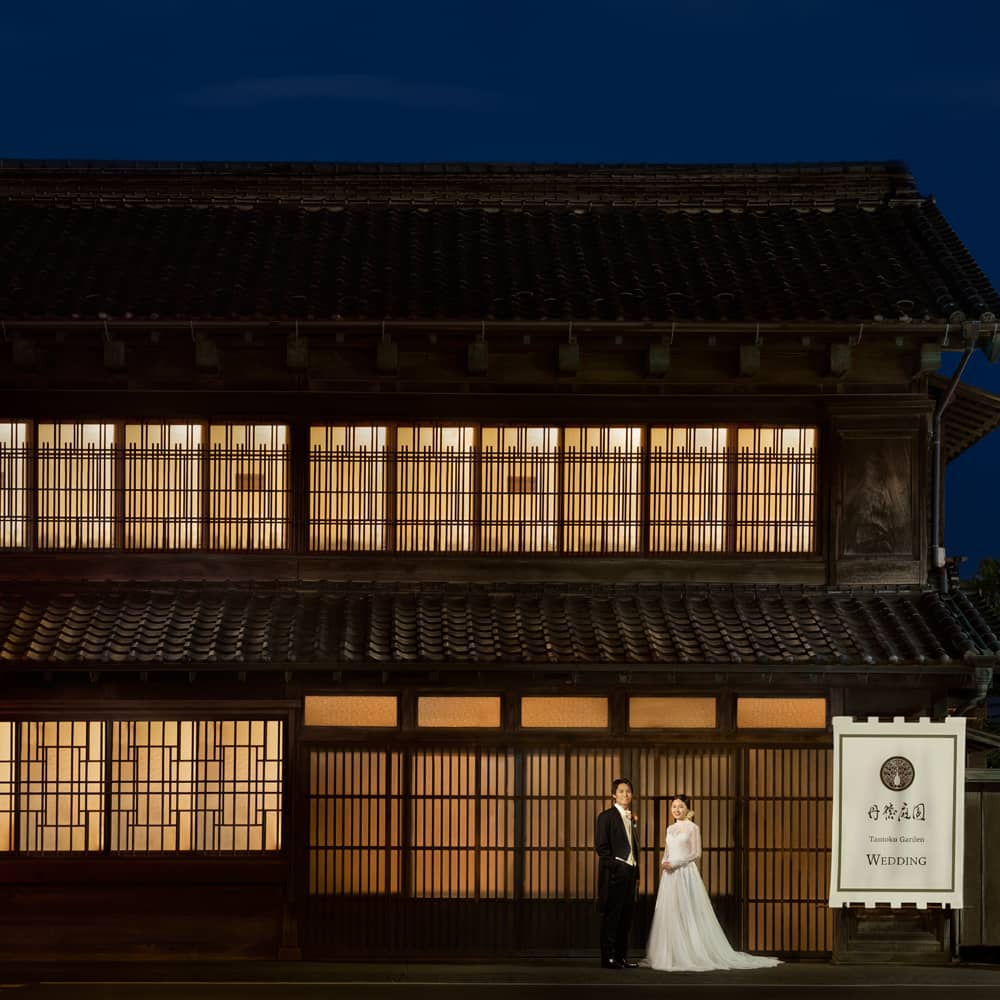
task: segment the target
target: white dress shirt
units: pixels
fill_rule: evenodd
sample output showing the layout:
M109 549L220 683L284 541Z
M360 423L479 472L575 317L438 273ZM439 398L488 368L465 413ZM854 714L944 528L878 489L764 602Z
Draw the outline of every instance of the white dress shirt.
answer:
M618 811L621 817L626 833L629 845L629 854L627 858L615 858L631 866L636 866L636 861L634 853L634 846L632 824L629 812L615 802L615 807Z

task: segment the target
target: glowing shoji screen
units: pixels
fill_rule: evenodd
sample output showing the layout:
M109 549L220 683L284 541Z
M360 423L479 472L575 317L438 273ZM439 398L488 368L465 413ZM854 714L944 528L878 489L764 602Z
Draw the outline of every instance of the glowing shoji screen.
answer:
M238 551L283 549L287 546L288 428L282 425L212 425L210 431L209 549Z
M202 429L200 425L160 424L127 424L125 428L124 485L125 547L135 549L187 549L200 547L202 532Z
M109 548L115 544L115 502L114 483L115 429L113 424L71 423L40 423L37 427L37 495L38 543L41 548Z

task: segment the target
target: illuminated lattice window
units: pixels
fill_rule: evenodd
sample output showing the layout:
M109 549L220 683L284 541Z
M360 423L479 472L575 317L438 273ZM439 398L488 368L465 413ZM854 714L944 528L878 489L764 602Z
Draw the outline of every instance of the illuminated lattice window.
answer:
M12 851L14 847L15 823L15 722L0 721L0 854Z
M568 552L630 552L638 550L640 541L642 440L642 430L636 427L565 428L563 466L563 510L564 550Z
M386 427L340 426L334 427L312 427L310 433L310 549L314 551L379 551L386 547Z
M411 757L411 851L411 894L417 897L454 898L458 897L501 898L513 895L514 851L514 756L504 752L415 752Z
M44 548L100 548L113 546L115 542L114 448L115 436L113 424L42 424L37 426L37 494L38 544Z
M209 549L242 550L284 549L287 544L287 427L278 425L213 425L210 429Z
M104 847L104 753L105 723L96 721L20 722L19 795L19 845L23 852L99 852Z
M0 548L21 548L29 545L27 512L28 488L28 474L27 423L4 422L0 424Z
M315 895L340 894L360 895L398 893L401 889L402 828L403 804L402 754L379 751L347 750L343 751L314 751L310 756L309 871L309 892Z
M772 552L776 553L809 552L814 549L814 534L816 475L816 432L810 428L740 428L737 440L736 503L736 550L740 552Z
M597 894L596 869L593 859L594 818L611 803L611 780L622 773L619 753L583 750L573 753L541 751L526 753L524 760L524 876L523 893L526 898L595 898Z
M397 549L401 551L467 551L472 548L475 505L475 488L474 429L470 427L436 427L401 427L397 429L396 510Z
M702 552L725 551L727 544L728 473L727 434L726 428L660 427L650 431L650 552Z
M125 486L124 490L125 548L160 548L183 549L199 547L201 539L202 511L202 429L200 425L128 424L125 428Z
M121 852L255 852L279 850L281 846L282 777L282 721L250 720L216 721L170 720L113 722L110 790L111 850Z
M481 441L481 500L482 550L489 552L556 552L559 543L558 518L559 490L559 429L552 427L483 427Z

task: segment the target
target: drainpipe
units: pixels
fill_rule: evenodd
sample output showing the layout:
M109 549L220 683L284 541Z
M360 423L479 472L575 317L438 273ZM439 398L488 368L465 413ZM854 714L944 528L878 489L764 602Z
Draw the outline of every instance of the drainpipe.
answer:
M958 385L975 349L978 332L978 324L969 323L966 327L966 345L959 365L952 377L945 395L939 400L934 413L932 425L932 460L933 472L932 511L931 564L937 578L938 588L941 593L947 593L949 589L943 542L942 521L942 487L944 475L942 453L942 418L945 410L951 402Z

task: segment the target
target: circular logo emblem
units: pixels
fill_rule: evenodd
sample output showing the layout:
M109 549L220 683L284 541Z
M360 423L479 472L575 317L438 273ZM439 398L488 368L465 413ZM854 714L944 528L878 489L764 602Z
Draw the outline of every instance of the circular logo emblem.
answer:
M886 760L882 765L880 771L880 777L883 784L887 789L894 791L903 791L911 785L915 776L914 766L906 757L895 756Z

